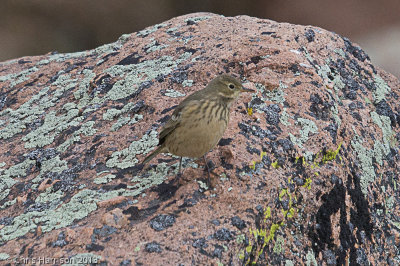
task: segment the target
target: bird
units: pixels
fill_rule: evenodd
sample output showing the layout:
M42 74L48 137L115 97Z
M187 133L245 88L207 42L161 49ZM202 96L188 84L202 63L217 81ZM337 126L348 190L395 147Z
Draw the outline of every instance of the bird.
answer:
M205 156L207 152L214 148L222 137L228 125L230 114L230 108L232 104L239 96L241 92L255 92L254 90L243 87L241 82L234 77L227 74L222 74L210 81L206 87L191 94L181 101L179 105L174 110L171 116L162 128L159 135L159 141L157 149L156 149L142 161L143 166L160 153L169 153L180 157L179 166L177 177L181 176L181 171L182 157L198 158L203 157L208 171L208 182L210 185L210 173Z

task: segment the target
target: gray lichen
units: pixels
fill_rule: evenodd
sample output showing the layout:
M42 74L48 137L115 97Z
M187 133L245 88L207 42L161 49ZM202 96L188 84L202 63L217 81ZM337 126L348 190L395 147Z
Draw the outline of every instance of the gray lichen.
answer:
M146 36L158 30L159 29L167 26L167 24L160 23L162 24L157 24L151 27L150 27L138 32L137 35L138 36Z
M165 95L166 96L174 98L177 98L185 96L186 95L182 93L171 89L167 89Z
M31 67L33 68L29 68L18 73L12 73L7 75L1 76L0 77L0 82L10 81L10 87L13 87L21 83L30 79L30 75L38 71L39 69L36 67Z
M374 103L377 103L381 101L386 98L386 94L388 94L391 90L391 89L386 83L379 75L375 75L374 78L376 88L373 92L373 97Z
M111 100L119 100L130 96L137 92L141 83L148 81L150 81L160 75L168 75L182 62L191 57L191 53L185 53L176 59L170 56L162 56L159 58L153 60L149 60L133 65L115 65L103 71L113 77L118 77L121 79L116 82L111 90L107 94L107 98Z
M112 154L110 159L106 163L107 167L114 167L123 169L135 166L138 162L136 155L148 153L154 147L158 144L157 132L153 130L148 134L143 136L140 140L132 142L129 147L120 151L117 151Z
M291 133L289 133L290 140L295 144L296 144L301 148L303 148L303 144L307 142L309 135L318 133L318 128L314 122L310 120L302 118L298 118L295 123L301 126L298 137L295 136Z
M209 19L210 18L212 17L208 16L200 16L198 17L194 17L185 19L185 22L194 21L192 22L197 22Z
M104 184L108 183L113 180L116 176L112 174L110 174L100 177L94 179L93 182L96 184Z
M13 177L17 178L21 178L26 176L26 173L29 168L35 163L34 161L29 159L25 159L23 162L16 164L12 166L7 169L1 169L0 172L0 201L4 199L9 195L10 189L13 185L17 183L17 182Z

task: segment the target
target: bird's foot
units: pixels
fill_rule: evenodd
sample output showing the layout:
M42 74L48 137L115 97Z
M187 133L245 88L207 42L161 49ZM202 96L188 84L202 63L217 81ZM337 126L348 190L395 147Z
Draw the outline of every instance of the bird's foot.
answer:
M179 185L179 182L182 176L182 173L180 172L178 172L172 182L173 183L178 183Z

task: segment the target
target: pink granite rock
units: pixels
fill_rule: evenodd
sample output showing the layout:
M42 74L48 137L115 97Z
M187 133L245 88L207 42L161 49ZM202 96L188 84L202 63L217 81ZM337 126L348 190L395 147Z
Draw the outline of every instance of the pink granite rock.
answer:
M347 39L317 27L293 25L244 16L227 17L206 13L197 13L178 17L139 32L122 36L118 41L89 51L67 54L50 54L7 61L0 64L0 244L1 262L34 264L41 260L51 260L50 264L77 263L105 263L109 265L237 265L254 263L258 265L337 264L399 264L399 185L399 81L393 76L373 66L365 52ZM232 109L229 127L219 145L207 155L213 166L213 189L207 191L203 160L184 160L185 170L180 185L173 182L177 170L178 158L160 154L146 170L140 163L157 143L158 132L178 103L187 95L204 87L212 78L221 73L229 73L240 77L255 93L242 96Z

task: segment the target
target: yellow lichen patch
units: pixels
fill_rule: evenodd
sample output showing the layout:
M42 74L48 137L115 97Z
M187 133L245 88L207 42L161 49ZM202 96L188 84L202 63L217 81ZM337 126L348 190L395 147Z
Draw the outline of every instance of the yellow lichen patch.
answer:
M301 192L301 187L311 189L312 177L321 175L323 173L321 168L325 163L335 160L339 154L342 143L334 150L322 150L312 156L312 161L307 161L306 156L299 156L295 158L295 164L300 163L304 168L308 169L309 176L305 175L305 181L303 185L299 186L293 181L293 177L289 176L286 183L294 185L294 190L287 187L285 187L278 189L278 198L281 203L285 202L285 207L281 204L282 207L276 209L272 209L269 207L263 209L263 220L258 227L255 229L250 228L249 244L242 249L239 253L239 257L245 265L256 265L260 257L267 248L270 242L275 240L275 247L279 240L275 238L276 232L290 220L295 219L296 213L299 213L299 208L296 206L297 198ZM270 165L276 169L281 167L276 160ZM262 152L260 155L260 162L267 153L266 152ZM250 168L254 169L257 162L252 161Z
M251 168L249 169L255 170L256 163L258 163L262 162L263 157L266 155L267 155L267 153L263 151L264 152L261 152L260 156L260 160L254 161L251 162L249 166Z
M326 163L326 162L335 160L337 155L338 155L339 152L342 144L342 142L341 142L336 150L329 150L324 154L322 159L321 161L322 163ZM339 158L341 159L340 155Z
M271 217L271 209L269 206L268 208L264 210L264 222L269 218Z
M260 155L261 162L263 158L266 154L267 156L267 153L263 151L262 151Z
M271 166L276 169L277 169L281 166L278 164L278 161L274 161L276 162L271 163Z

